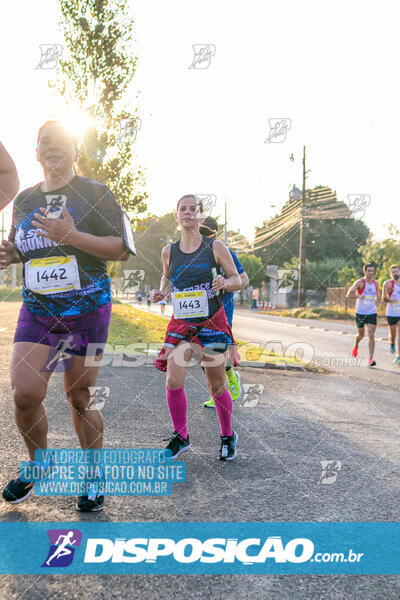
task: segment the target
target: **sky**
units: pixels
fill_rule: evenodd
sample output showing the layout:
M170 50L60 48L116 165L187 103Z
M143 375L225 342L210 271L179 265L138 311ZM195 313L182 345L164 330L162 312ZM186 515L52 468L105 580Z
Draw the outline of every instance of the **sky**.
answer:
M222 223L226 199L229 229L238 229L252 241L255 227L278 212L294 183L301 188L303 144L307 150L308 187L326 185L337 191L338 199L346 201L349 194L367 194L371 199L363 219L378 238L385 237L387 223L399 224L398 195L398 141L400 137L398 67L399 46L398 21L400 11L397 0L380 2L367 0L324 2L317 0L283 0L278 3L267 0L202 0L137 0L129 2L134 21L134 47L139 63L127 99L133 109L137 108L142 124L135 143L134 161L145 169L149 211L160 215L170 211L183 193L213 194L218 202L212 212ZM17 0L3 5L0 29L3 86L0 137L17 164L22 190L43 179L40 167L35 158L36 133L41 124L60 105L47 83L55 78L56 70L35 69L41 59L39 44L64 44L59 22L60 14L58 0ZM216 51L206 69L189 69L194 57L193 44L212 44ZM280 143L265 143L270 133L269 119L285 119L290 128ZM10 218L11 204L6 210L6 224Z

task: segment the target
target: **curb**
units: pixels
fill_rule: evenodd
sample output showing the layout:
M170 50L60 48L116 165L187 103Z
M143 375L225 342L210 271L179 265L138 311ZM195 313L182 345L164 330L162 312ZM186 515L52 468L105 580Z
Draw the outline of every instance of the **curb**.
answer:
M307 370L303 367L295 365L282 365L274 363L265 363L267 362L262 363L254 361L239 361L238 366L243 367L257 368L277 370L289 370L294 371L307 372Z

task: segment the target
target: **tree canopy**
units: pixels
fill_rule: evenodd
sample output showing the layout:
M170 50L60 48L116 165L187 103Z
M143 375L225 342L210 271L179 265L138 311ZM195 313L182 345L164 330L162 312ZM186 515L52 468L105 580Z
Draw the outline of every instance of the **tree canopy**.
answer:
M93 125L87 129L83 138L78 165L82 174L107 184L124 210L141 213L146 210L147 193L143 190L144 176L141 168L133 165L133 154L132 145L141 123L137 116L137 109L133 110L131 100L127 98L128 89L135 72L137 59L134 55L132 45L133 19L127 8L127 3L119 0L60 0L62 19L60 23L64 36L68 57L59 61L59 72L55 88L65 101L65 106L80 109L93 119Z
M336 193L323 186L318 186L308 192L312 198L310 202L306 203L306 229L307 235L306 250L307 262L321 262L329 259L340 258L353 265L360 261L360 248L365 244L370 232L366 224L362 221L348 216L338 218L337 215L344 214L349 211L345 204L336 200ZM256 227L256 246L262 246L253 252L266 264L277 264L281 266L286 262L291 262L299 255L300 227L300 204L298 199L291 198L284 205L279 215L264 223L262 227ZM276 231L275 237L271 243L257 242L257 238L268 240L268 229Z

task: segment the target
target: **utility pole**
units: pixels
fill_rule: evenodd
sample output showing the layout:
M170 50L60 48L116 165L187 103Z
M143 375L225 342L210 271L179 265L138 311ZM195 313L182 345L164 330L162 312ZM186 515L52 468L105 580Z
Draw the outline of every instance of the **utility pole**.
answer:
M303 177L301 209L300 232L299 259L299 268L298 291L298 303L299 307L305 307L306 303L306 250L307 232L306 209L306 172L306 149L303 145Z
M4 223L4 217L5 211L4 208L1 212L1 241L5 240L4 239L5 230Z
M5 236L3 235L5 234L4 219L5 210L4 208L1 212L1 241L3 241ZM0 273L0 285L3 286L5 282L5 272L3 269Z

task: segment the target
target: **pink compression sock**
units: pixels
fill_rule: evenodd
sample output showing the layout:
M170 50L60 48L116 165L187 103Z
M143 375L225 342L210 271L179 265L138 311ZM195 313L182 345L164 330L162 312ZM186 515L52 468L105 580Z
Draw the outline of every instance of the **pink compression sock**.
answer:
M187 399L185 394L184 387L176 389L171 389L166 386L166 397L169 410L174 428L183 438L187 439Z
M220 426L221 434L223 436L230 436L233 434L232 427L232 418L233 404L231 396L227 388L222 394L217 396L213 396L216 410Z

